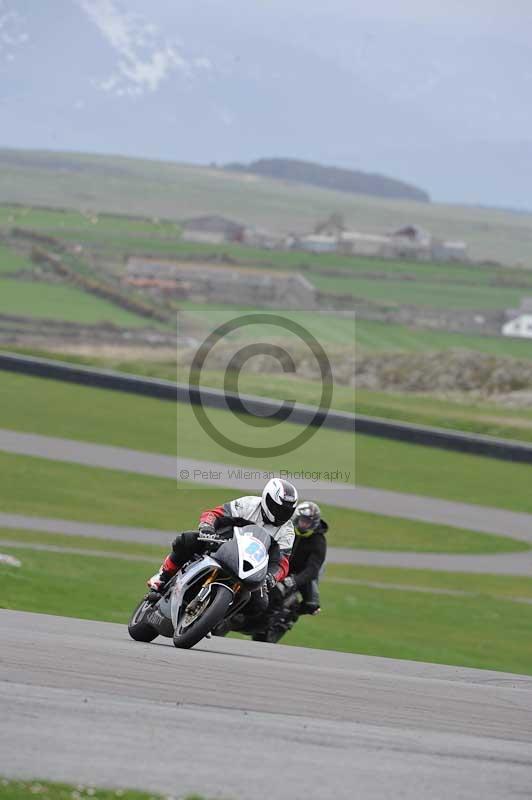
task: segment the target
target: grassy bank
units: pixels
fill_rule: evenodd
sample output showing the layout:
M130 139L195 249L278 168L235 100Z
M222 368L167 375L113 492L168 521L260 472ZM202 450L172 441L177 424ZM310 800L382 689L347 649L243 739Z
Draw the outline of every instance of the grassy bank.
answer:
M0 780L0 800L33 800L37 794L44 800L118 800L165 800L162 795L130 789L113 789L97 788L91 785L75 785L44 781L36 779L28 780L9 780L5 778ZM204 800L198 795L189 795L183 800Z

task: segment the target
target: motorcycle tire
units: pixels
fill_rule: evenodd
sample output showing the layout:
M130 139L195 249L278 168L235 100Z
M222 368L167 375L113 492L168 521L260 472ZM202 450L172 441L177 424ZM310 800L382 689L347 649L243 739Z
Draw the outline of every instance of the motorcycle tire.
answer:
M233 593L227 587L220 585L214 585L211 591L211 601L208 606L198 618L183 630L178 630L174 632L173 642L175 647L185 649L191 648L209 633L210 633L217 624L222 621L230 605L233 598Z
M128 630L129 634L134 640L144 642L151 642L158 636L158 632L153 626L148 623L143 621L143 619L148 610L153 608L153 604L144 598L135 609L128 625Z

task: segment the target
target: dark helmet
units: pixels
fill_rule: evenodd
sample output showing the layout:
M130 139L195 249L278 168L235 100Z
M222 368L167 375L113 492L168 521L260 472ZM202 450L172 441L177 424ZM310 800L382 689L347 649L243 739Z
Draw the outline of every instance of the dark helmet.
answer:
M263 491L261 500L262 514L265 521L278 526L283 525L291 519L294 513L298 499L297 491L293 485L287 481L273 477L266 485Z
M305 501L297 506L294 516L293 521L296 535L307 537L311 536L320 527L321 519L321 512L320 508L316 503L309 501Z

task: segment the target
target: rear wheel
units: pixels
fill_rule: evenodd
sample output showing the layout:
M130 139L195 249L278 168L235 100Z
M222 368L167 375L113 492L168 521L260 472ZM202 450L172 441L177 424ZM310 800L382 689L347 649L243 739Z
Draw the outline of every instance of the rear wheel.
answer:
M144 618L153 605L152 603L143 598L133 613L128 626L128 631L131 637L136 641L151 642L157 637L158 633L156 629L151 625L143 620Z
M179 623L174 633L173 641L176 648L191 648L212 631L217 624L222 621L232 601L233 593L228 587L217 584L212 587L204 607L192 621L188 621L186 613Z

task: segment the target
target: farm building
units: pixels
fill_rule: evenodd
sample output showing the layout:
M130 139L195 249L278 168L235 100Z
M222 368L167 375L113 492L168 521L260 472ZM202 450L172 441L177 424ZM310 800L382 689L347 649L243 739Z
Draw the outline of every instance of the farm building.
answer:
M388 234L378 234L349 230L344 227L343 222L331 219L316 226L316 232L296 238L291 247L317 253L338 252L348 255L391 259L407 258L412 260L439 261L467 261L467 248L464 242L456 241L444 241L433 237L431 233L416 225L406 225Z
M246 226L220 216L212 215L185 220L182 224L182 237L184 241L195 242L213 243L234 242L243 242Z
M430 260L432 256L431 250L432 238L431 234L424 229L416 225L406 225L394 231L390 235L393 257L401 257Z

